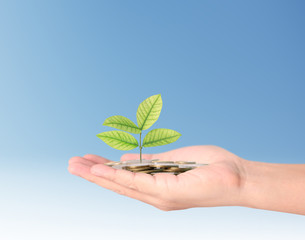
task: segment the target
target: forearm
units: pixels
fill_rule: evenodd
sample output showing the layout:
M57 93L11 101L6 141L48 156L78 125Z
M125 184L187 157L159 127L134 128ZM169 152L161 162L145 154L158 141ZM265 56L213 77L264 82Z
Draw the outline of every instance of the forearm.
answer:
M305 164L276 164L257 162L249 161L245 160L243 165L244 169L243 183L241 193L241 205L243 206L262 209L300 214L305 215Z

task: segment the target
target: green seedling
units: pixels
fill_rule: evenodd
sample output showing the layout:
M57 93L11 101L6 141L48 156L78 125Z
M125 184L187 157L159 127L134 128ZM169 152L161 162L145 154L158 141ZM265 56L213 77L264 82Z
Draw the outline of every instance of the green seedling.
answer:
M104 122L103 125L115 128L124 131L117 131L117 130L100 133L96 136L105 142L105 143L114 148L120 150L131 150L139 146L140 152L140 162L142 162L142 147L151 147L165 145L174 142L182 135L176 131L169 129L162 128L154 129L148 132L144 138L142 143L141 141L142 131L146 130L152 126L158 119L160 115L162 107L162 101L161 94L157 94L159 95L154 95L144 100L139 106L137 110L136 116L137 120L137 125L129 119L125 117L118 115L107 118ZM135 137L129 133L139 134L139 144Z

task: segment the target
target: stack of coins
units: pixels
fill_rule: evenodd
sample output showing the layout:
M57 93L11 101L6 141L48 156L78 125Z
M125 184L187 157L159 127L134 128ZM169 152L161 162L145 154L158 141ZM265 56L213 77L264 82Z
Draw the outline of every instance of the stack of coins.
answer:
M145 159L140 162L140 160L132 160L120 162L109 162L104 165L110 166L116 169L120 169L127 170L133 172L138 172L145 173L153 175L159 173L163 173L177 175L186 171L191 170L197 167L203 166L208 164L197 164L196 162L178 161L164 161L157 159L149 160L145 160Z

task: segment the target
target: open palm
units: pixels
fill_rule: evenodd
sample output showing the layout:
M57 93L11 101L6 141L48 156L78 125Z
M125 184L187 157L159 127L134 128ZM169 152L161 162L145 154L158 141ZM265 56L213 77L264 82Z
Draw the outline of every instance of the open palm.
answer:
M243 159L222 148L215 146L192 146L177 149L159 154L143 154L143 159L158 159L166 161L194 161L198 163L206 163L207 165L182 173L176 176L162 173L155 174L154 176L144 173L135 173L125 170L117 170L103 164L110 160L96 155L88 154L83 157L74 157L69 160L69 171L73 174L80 176L105 188L152 205L162 210L175 210L196 207L222 206L235 205L239 201L241 188L243 183L243 170L242 165ZM139 159L139 154L125 154L121 157L121 161Z

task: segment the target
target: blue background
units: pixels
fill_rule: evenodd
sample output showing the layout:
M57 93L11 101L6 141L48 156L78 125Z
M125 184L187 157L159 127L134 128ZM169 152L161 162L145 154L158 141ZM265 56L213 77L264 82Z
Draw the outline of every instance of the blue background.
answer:
M66 168L70 157L89 153L98 154L117 161L124 152L111 148L97 138L96 134L111 129L101 125L106 117L122 114L136 122L136 111L139 103L149 96L161 93L164 105L159 120L153 127L173 128L183 134L176 143L155 148L144 149L144 152L161 152L185 146L207 144L218 145L246 159L257 161L284 163L305 163L305 120L304 96L305 86L305 5L302 1L96 1L0 1L0 129L1 133L0 146L1 173L0 236L4 239L97 239L106 237L112 239L159 238L228 239L286 238L303 239L305 221L304 216L235 207L207 208L170 212L162 212L148 205L116 194L69 174ZM134 231L138 225L142 229Z

